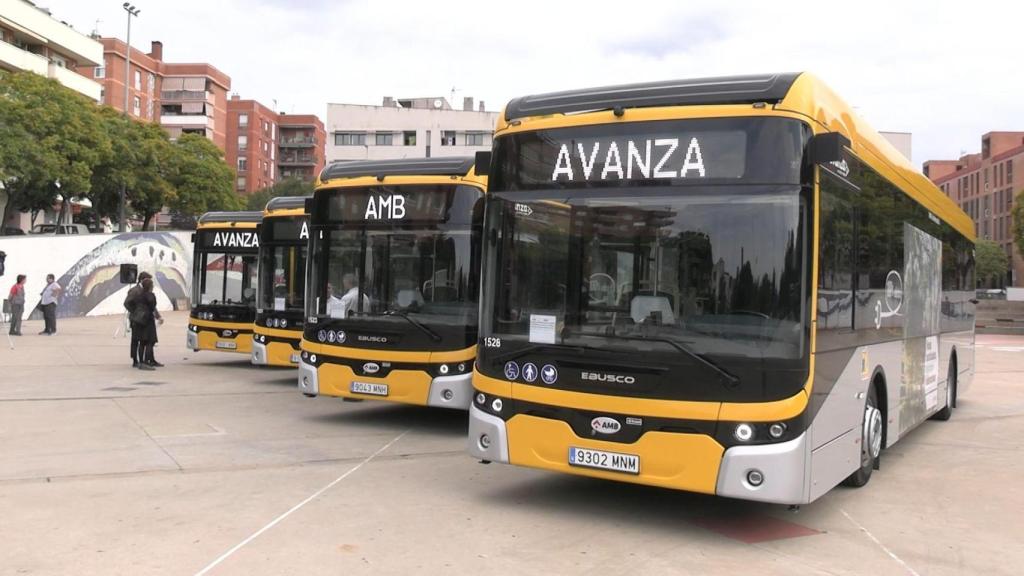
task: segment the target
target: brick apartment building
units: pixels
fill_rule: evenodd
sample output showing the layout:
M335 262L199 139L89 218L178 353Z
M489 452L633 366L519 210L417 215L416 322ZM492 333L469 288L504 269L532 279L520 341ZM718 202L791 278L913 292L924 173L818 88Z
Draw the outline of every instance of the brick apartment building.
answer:
M924 163L923 172L946 194L974 219L978 237L996 242L1003 248L1011 259L1011 268L1006 283L1015 286L1024 285L1024 259L1013 241L1013 224L1011 212L1017 201L1017 197L1024 189L1024 132L990 132L982 135L981 153L964 155L957 160L932 160Z
M186 132L202 134L224 150L227 140L227 95L231 85L231 78L213 66L205 63L171 63L163 61L163 44L154 40L148 53L131 48L131 66L128 77L129 87L128 102L125 102L124 87L128 47L121 39L104 37L99 39L103 46L103 65L92 67L78 66L77 72L102 84L100 101L141 120L159 122L173 139Z
M255 100L244 100L235 95L228 102L226 161L237 170L235 189L239 194L249 194L290 177L295 177L308 181L314 180L324 165L324 148L325 134L323 124L315 115L296 115L277 113Z

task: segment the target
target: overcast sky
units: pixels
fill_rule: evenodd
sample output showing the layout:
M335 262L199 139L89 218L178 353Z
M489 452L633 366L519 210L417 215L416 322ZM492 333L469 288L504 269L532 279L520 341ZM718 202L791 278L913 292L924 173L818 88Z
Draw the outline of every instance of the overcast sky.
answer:
M914 164L980 150L980 135L989 130L1024 130L1024 74L1020 74L1020 30L1024 9L1019 2L810 2L579 1L535 0L494 1L433 0L133 0L142 12L132 25L132 44L148 52L150 40L162 40L166 62L209 62L232 77L232 91L290 113L316 112L323 120L328 102L379 104L382 97L450 96L454 87L456 107L465 95L485 100L488 110L498 110L512 97L532 93L629 82L721 75L808 70L823 78L879 130L913 131ZM125 15L119 0L35 0L81 31L125 38Z

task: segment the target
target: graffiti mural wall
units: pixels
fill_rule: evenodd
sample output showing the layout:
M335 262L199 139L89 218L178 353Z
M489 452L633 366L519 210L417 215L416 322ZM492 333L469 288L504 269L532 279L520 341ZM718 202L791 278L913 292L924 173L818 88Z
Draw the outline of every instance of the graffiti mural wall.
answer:
M158 306L161 310L187 309L192 261L191 232L141 232L121 234L99 234L63 236L25 236L0 238L0 250L7 252L6 273L0 280L0 289L5 297L17 274L26 274L28 278L26 289L26 314L36 306L45 283L45 275L52 273L65 291L58 307L58 317L119 314L124 312L122 305L128 287L119 282L119 266L126 263L137 264L139 272L146 271L155 277Z

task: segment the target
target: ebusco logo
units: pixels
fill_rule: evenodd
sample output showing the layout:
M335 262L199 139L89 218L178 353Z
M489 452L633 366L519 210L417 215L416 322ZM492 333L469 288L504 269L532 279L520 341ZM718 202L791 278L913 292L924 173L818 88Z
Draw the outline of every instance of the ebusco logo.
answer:
M603 434L613 434L618 432L621 428L621 424L615 419L608 417L597 417L592 419L591 424L593 432Z

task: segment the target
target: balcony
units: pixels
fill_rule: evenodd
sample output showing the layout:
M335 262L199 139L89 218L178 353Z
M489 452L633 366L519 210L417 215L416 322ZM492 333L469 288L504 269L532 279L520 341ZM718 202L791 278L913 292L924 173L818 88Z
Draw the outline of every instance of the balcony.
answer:
M43 76L48 76L48 61L46 58L19 48L9 43L0 41L0 68L4 68L31 71Z
M214 93L206 91L172 90L170 91L161 91L160 96L162 102L167 103L191 101L203 101L214 104Z
M99 101L101 96L101 85L97 82L82 75L52 63L48 66L49 77L57 80L63 85L87 96L95 101Z
M310 166L314 166L317 164L317 160L313 156L297 155L281 155L278 160L278 164L283 167L287 166L291 167Z
M214 119L202 114L188 115L174 115L163 113L160 117L160 124L164 126L178 126L184 128L214 128Z
M317 140L314 138L291 138L287 139L283 139L279 141L279 148L298 148L313 147L317 146Z

